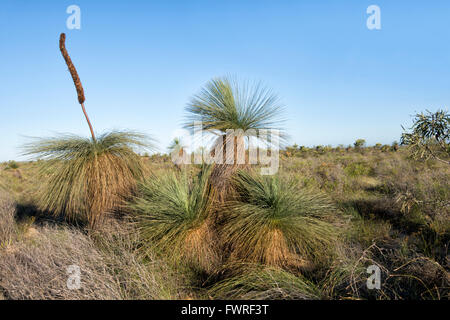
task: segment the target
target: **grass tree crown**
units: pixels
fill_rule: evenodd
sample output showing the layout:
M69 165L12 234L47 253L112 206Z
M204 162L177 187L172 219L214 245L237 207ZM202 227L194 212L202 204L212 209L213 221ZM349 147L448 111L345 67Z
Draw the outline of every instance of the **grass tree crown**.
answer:
M426 159L430 157L450 165L449 157L450 159L450 114L442 109L433 113L429 111L425 113L419 113L414 116L414 122L411 128L408 130L404 128L401 138L401 144L407 146L410 151L413 158Z
M136 181L142 178L144 169L139 155L133 151L137 148L152 148L152 140L145 135L133 132L121 131L112 131L99 136L96 141L74 135L67 135L51 138L38 139L24 146L24 154L32 156L37 159L47 160L40 164L45 182L38 195L38 206L42 211L65 216L68 220L77 221L88 220L90 227L95 227L104 220L105 215L114 211L122 203L123 199L131 195L136 185Z
M278 97L272 91L261 85L261 83L251 84L247 82L239 83L235 78L227 77L213 78L202 88L198 94L194 96L188 104L185 110L189 113L185 127L188 128L194 128L194 122L202 122L203 130L217 131L223 135L227 129L241 129L245 131L252 129L256 130L267 129L280 129L279 127L283 121L279 117L283 108L279 101Z

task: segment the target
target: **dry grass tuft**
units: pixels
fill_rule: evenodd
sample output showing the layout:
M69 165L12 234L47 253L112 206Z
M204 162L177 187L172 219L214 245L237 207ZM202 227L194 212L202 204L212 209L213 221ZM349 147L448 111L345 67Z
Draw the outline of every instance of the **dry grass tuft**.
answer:
M128 223L108 220L101 232L96 230L89 236L74 228L46 225L27 228L33 231L31 236L22 237L21 242L15 242L5 250L0 250L0 290L7 299L165 299L176 299L186 294L179 287L182 280L174 274L164 261L156 260L153 255L149 254L142 256L136 251L138 234ZM76 265L80 267L81 289L68 289L67 282L69 275L66 268L71 265Z
M120 299L120 290L113 276L108 273L104 259L89 239L79 231L69 228L59 229L49 226L40 229L38 234L30 240L26 238L13 244L13 250L0 251L0 287L7 299ZM70 290L67 285L69 275L66 269L71 265L78 265L81 270L81 288L77 290Z
M12 241L14 237L16 232L15 219L14 220L16 209L16 205L8 194L0 189L0 248L8 246Z
M188 294L182 286L184 282L183 275L175 274L166 261L159 258L153 252L148 251L144 254L139 250L140 238L139 232L134 225L126 221L119 221L115 219L108 219L100 231L93 232L93 238L97 246L104 256L109 272L114 275L117 283L120 284L121 296L124 299L135 299L139 300L158 299L178 299Z

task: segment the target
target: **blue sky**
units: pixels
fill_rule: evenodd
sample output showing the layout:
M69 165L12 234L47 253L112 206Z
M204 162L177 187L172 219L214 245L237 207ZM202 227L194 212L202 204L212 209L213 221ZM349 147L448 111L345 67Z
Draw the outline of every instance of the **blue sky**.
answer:
M73 133L88 136L89 131L78 104L74 87L58 47L59 33L67 33L66 45L77 68L85 90L87 109L96 131L130 128L148 133L158 140L163 152L184 119L184 108L189 99L211 78L228 74L251 80L261 80L279 94L285 106L286 129L293 143L304 145L351 144L356 138L364 138L369 144L388 143L399 139L402 124L410 124L413 112L427 109L448 108L450 99L450 1L363 1L312 1L261 0L205 1L195 0L173 1L36 1L2 0L0 7L0 115L0 161L19 159L20 145L27 141L27 136L50 136L56 133ZM376 3L381 9L381 30L368 30L366 26L366 7ZM73 3L81 8L81 30L66 29L66 8Z

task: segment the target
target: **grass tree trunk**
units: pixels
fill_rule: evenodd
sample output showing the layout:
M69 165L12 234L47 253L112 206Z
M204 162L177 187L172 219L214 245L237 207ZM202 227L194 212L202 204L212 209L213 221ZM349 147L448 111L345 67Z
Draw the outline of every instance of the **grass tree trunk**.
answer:
M237 170L241 168L245 168L247 164L245 151L244 136L237 136L224 134L222 137L222 163L215 163L214 167L211 173L210 181L212 186L216 189L217 195L217 199L221 204L229 197L232 191L231 182L232 177ZM232 150L227 150L227 144L232 145ZM212 156L215 156L215 150L212 151Z

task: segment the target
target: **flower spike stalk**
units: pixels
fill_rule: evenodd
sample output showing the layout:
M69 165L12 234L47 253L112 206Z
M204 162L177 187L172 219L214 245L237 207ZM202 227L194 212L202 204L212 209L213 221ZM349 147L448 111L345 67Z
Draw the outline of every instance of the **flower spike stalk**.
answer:
M59 42L60 50L64 58L67 65L77 91L78 99L79 104L80 103L81 107L86 119L89 126L93 141L96 142L96 137L95 139L94 131L86 111L84 105L85 99L84 92L81 81L79 77L75 67L65 47L65 33L61 33Z

